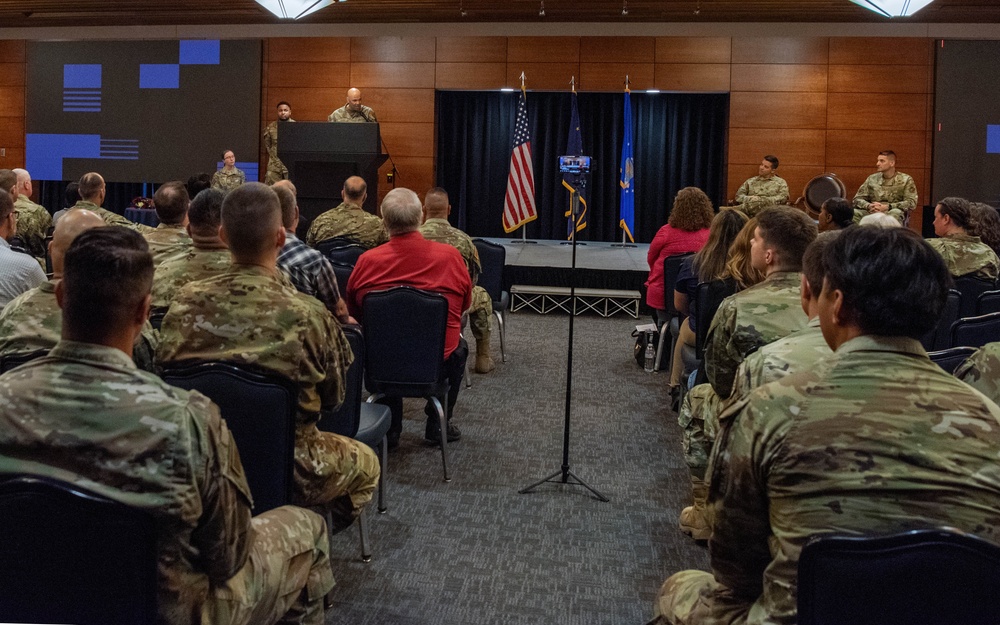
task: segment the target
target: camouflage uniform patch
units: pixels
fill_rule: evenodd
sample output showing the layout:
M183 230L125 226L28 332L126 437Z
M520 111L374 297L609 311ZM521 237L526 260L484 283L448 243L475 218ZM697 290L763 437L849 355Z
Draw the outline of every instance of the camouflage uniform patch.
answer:
M361 123L368 122L377 123L377 119L373 109L365 105L361 105L361 111L355 111L351 109L346 105L332 112L328 117L328 122L348 122Z
M336 207L321 214L314 219L309 228L306 239L307 246L315 247L317 243L331 238L340 237L349 239L366 248L370 249L387 242L389 238L381 219L355 204L344 202Z
M95 213L102 218L107 225L112 226L119 226L134 230L141 234L145 234L154 231L154 228L143 224L134 223L123 216L108 210L93 203L85 200L80 200L68 210L71 210L80 208L89 210Z
M192 241L186 230L185 226L179 225L169 225L161 223L153 231L143 233L153 257L154 266L157 266L169 258L186 253L192 246Z
M460 230L451 226L447 219L433 218L426 220L419 230L426 239L451 245L458 249L465 262L473 284L475 285L481 270L481 265L477 249L469 236ZM472 295L472 303L468 312L473 335L477 340L490 340L490 325L493 312L492 300L487 292L482 287L474 286Z
M992 342L979 349L955 370L954 374L956 378L968 384L995 402L1000 403L1000 342Z
M48 229L53 225L51 216L45 208L33 202L24 195L19 195L14 204L16 219L16 233L23 240L27 250L34 257L44 259L47 252L45 240Z
M216 171L213 175L211 185L212 187L223 191L228 192L238 187L246 182L246 173L239 169L234 167L232 171L227 171L224 169Z
M980 237L963 234L956 234L945 237L927 239L927 243L931 245L943 258L950 273L954 276L963 276L969 274L973 274L978 277L995 280L1000 272L1000 260L992 249L981 241Z
M758 175L751 178L744 182L737 191L735 198L739 208L751 218L765 208L778 205L782 205L788 202L789 192L787 183L777 175L773 175L769 178L765 178ZM752 199L754 195L757 199Z
M890 179L885 179L881 172L877 172L868 177L858 190L853 199L853 205L856 209L854 220L856 224L869 210L871 202L887 203L889 207L888 214L894 217L902 223L906 215L917 206L918 196L914 181L909 175L898 172Z
M172 297L179 289L188 283L214 276L229 270L232 264L232 258L228 248L214 249L205 249L192 247L186 254L166 259L156 269L154 274L151 295L151 311L159 311L168 308Z
M279 121L275 120L267 125L263 134L263 140L268 156L268 161L264 183L270 185L280 180L289 179L289 174L288 170L281 161L278 156L278 132L277 128ZM289 122L295 122L294 118L286 121Z

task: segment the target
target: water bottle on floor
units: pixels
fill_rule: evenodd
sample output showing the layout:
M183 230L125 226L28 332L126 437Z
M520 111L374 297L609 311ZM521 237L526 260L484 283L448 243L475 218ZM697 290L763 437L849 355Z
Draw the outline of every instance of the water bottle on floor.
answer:
M655 360L655 354L654 343L655 341L653 332L647 332L646 339L647 337L647 344L645 349L644 362L644 368L645 372L650 373L654 372Z

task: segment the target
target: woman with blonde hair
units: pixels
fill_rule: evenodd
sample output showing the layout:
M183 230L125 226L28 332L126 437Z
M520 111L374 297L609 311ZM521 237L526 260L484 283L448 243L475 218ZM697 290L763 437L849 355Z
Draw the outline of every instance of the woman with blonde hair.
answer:
M757 218L753 217L746 223L733 242L729 250L729 256L724 277L731 278L736 282L737 292L763 281L765 276L761 271L753 267L751 261L751 244L757 225Z
M704 246L709 237L710 228L714 215L712 203L705 193L696 187L684 187L676 195L667 224L660 228L650 245L647 256L647 260L650 269L646 283L647 293L646 302L654 311L655 320L660 324L666 319L665 308L664 259L670 256L698 251Z

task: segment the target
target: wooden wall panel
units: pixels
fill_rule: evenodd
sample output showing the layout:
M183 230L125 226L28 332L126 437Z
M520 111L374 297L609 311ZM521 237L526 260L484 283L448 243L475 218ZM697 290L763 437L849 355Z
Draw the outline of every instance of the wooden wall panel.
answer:
M435 39L431 37L353 37L351 41L351 63L402 63L435 62Z
M655 41L655 63L676 63L683 64L688 63L727 64L731 63L732 49L732 40L728 37L657 37Z
M413 156L434 158L435 135L433 123L382 123L380 130L382 136L394 157L399 156Z
M509 37L507 43L507 63L528 62L580 62L580 37Z
M650 89L654 87L654 63L580 63L580 72L582 83L587 91L624 91L626 75L629 79L631 89L636 90Z
M507 62L507 39L503 37L437 37L436 42L436 63L451 62L457 63L466 62Z
M578 90L596 90L594 86L582 82L579 62L552 63L508 62L506 76L505 87L520 88L520 74L524 72L526 79L526 84L529 89L542 90L561 90L569 88L571 78L576 77Z
M904 70L894 69L890 71L881 66L871 65L829 65L829 91L845 93L902 94L922 94L928 92L928 76L933 68L929 65L908 67ZM880 97L889 105L889 99Z
M507 67L505 63L445 63L438 62L435 71L436 77L435 88L440 89L463 90L496 90L506 85L506 71Z
M277 102L284 100L290 104L292 111L292 118L298 121L326 121L329 114L336 109L344 105L346 101L346 92L349 87L345 85L325 89L307 88L268 88L265 93L265 124L277 119L276 108ZM367 91L362 96L367 101Z
M363 101L374 109L380 122L413 122L434 123L434 115L435 97L433 89L390 89L370 88L363 91Z
M928 66L933 63L933 40L922 38L894 38L887 40L882 40L875 44L868 38L835 38L830 40L829 64L858 65L879 65L885 67L904 65L917 65Z
M326 88L332 85L340 85L351 84L350 65L346 63L316 62L297 62L293 63L279 62L269 62L267 66L267 84L269 88L292 87L317 88Z
M26 42L23 40L0 40L0 58L6 62L19 63L24 63L26 60Z
M730 128L769 128L780 122L784 128L822 129L827 127L827 93L739 92L732 92L730 102Z
M655 58L655 38L649 37L586 37L581 39L580 46L580 63L601 63L609 61L620 63L652 63Z
M17 168L24 168L26 164L25 157L25 152L24 147L12 148L7 147L6 150L6 155L0 158L0 168L10 169Z
M357 87L433 88L435 83L435 63L363 63L351 62L351 85Z
M732 78L732 90L737 91L777 91L800 92L825 92L827 88L827 65L759 64L733 65Z
M784 38L738 37L733 39L732 46L732 63L737 64L744 63L767 64L779 64L783 63L798 64L825 64L829 62L829 38Z
M917 95L892 98L891 106L885 98L874 98L859 94L830 93L828 97L828 114L827 127L831 129L899 130L926 131L928 125L927 97Z
M730 90L730 63L711 64L685 63L655 63L654 68L654 87L661 90L693 92L725 92Z
M350 61L351 39L345 38L275 38L267 41L267 48L268 62L330 62L345 63Z
M731 129L729 136L729 162L731 168L733 163L758 164L764 154L776 154L780 161L792 165L802 165L822 167L826 164L826 132L822 130L788 129Z
M880 151L890 149L896 152L898 169L903 170L921 168L924 162L926 145L926 134L922 132L899 131L845 130L827 130L827 146L826 161L829 166L856 166L870 161L872 169L870 173L874 173L874 164Z
M26 78L25 73L25 63L9 63L5 62L0 64L0 87L9 86L16 86L21 87L25 86L25 82Z
M25 114L25 87L21 86L6 86L0 88L0 112L7 117L18 117L23 118Z
M419 194L422 200L426 191L436 185L435 179L434 158L430 157L413 157L403 156L397 157L393 156L399 173L395 186L408 188ZM380 177L379 181L380 191L380 201L388 191L392 189L392 185L386 183L386 175L391 169L391 163L387 161L380 169Z
M22 117L0 117L0 147L11 149L13 147L22 148L25 146L25 119Z

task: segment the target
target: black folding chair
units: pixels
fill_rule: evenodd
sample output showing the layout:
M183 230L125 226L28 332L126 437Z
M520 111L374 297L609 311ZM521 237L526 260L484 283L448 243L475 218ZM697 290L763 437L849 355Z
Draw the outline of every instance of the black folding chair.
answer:
M157 621L157 550L155 523L152 517L140 510L90 492L75 485L48 478L23 476L0 476L0 621L8 623L74 623L82 625L147 625Z
M961 293L961 300L959 314L959 318L971 317L977 315L977 308L979 297L984 293L996 289L996 281L990 280L969 275L964 275L954 279L954 288Z
M977 301L976 315L982 315L994 312L1000 312L1000 290L991 290L980 294Z
M942 624L995 625L1000 619L1000 595L996 591L996 581L1000 576L1000 546L950 528L911 531L896 535L879 537L823 535L811 539L802 550L799 559L797 593L799 625L938 625Z
M959 319L961 302L961 293L954 289L948 291L945 305L935 328L929 331L920 341L927 351L939 351L951 347L951 325Z
M506 247L476 237L473 241L479 255L481 266L481 272L478 278L478 285L485 289L492 301L494 315L496 316L499 328L502 362L506 362L505 351L505 333L506 315L509 305L509 293L503 289L506 252Z
M955 370L973 354L977 351L975 347L968 347L960 346L947 349L928 353L929 358L943 369L950 374L954 374Z
M951 328L951 347L957 347L965 346L970 347L980 347L988 343L1000 341L1000 312L975 317L963 318L955 322Z
M668 332L671 338L668 354L668 364L672 356L679 331L679 323L681 314L674 305L674 287L683 261L694 254L692 252L665 257L663 263L664 309L668 316L661 329L654 370L660 370L665 338Z
M330 260L332 267L337 280L338 290L341 298L346 300L347 294L347 287L350 276L354 269L354 265Z
M349 239L339 237L335 237L318 242L315 247L320 252L332 262L336 262L349 265L353 267L356 263L361 254L368 250L366 248Z

